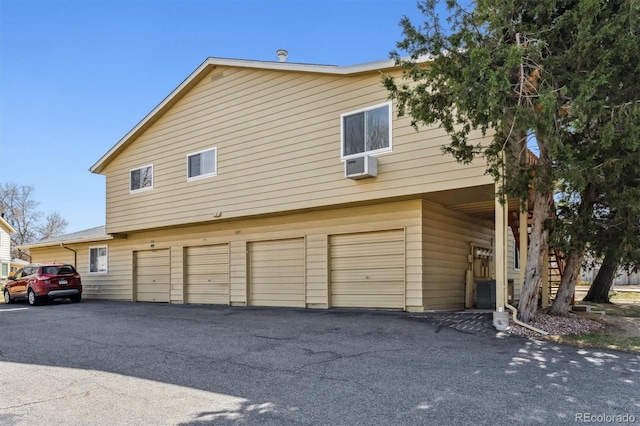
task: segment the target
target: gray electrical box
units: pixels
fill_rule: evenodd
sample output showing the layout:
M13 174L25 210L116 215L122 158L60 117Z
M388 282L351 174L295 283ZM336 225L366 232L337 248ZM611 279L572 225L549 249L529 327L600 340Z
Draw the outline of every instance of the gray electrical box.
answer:
M477 291L476 304L477 309L496 309L496 280L487 280L485 281L477 281L476 284Z

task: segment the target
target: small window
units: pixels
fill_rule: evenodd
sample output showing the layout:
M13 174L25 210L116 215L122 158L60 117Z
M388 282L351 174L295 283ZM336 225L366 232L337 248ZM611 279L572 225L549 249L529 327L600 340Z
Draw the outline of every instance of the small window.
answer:
M93 247L89 248L89 273L93 274L108 273L108 250L107 246L102 246L100 247Z
M518 246L518 242L519 241L515 240L514 245L514 270L519 270L520 268L520 251Z
M211 149L187 155L187 174L188 180L196 179L211 176L215 176L217 173L217 151L216 147Z
M369 154L383 152L391 150L391 104L388 103L341 115L342 156L343 158L360 156L365 154Z
M9 273L9 264L7 263L2 263L1 266L0 276L3 277L7 277Z
M152 189L153 185L153 165L149 165L136 169L132 169L130 172L130 191L135 192L145 190Z

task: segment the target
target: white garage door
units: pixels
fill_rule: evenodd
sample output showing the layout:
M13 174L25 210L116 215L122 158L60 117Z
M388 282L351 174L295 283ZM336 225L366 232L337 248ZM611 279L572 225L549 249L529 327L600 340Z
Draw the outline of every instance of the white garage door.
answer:
M305 262L304 239L294 239L254 242L249 243L250 265L250 297L249 304L259 306L305 307Z
M405 275L404 260L405 246L403 229L376 232L336 235L330 237L330 265L331 307L392 308L405 309Z
M229 304L229 249L227 244L221 244L219 245L189 247L185 248L186 298L186 303L207 304Z
M134 264L136 291L136 300L142 302L170 302L170 257L168 248L163 250L138 251L134 253Z

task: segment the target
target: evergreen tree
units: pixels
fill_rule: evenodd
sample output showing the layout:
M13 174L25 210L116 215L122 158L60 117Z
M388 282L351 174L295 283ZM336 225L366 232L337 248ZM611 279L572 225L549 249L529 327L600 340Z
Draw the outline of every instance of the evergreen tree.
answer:
M411 56L402 60L396 52L391 53L403 67L403 78L384 77L383 81L393 99L397 100L399 115L410 114L415 127L439 123L452 138L443 149L464 164L480 156L486 160L488 172L498 181L504 174L506 182L499 194L526 200L532 190L533 215L529 249L519 308L520 319L529 323L537 309L544 255L547 250L555 211L554 190L559 182L568 189L569 200L565 214L574 218L573 227L556 225L559 235L568 236L565 246L571 271L586 249L587 223L604 191L599 182L613 178L616 168L597 171L598 167L610 160L606 155L624 148L635 153L638 138L620 136L637 134L639 88L638 21L640 6L638 0L617 0L606 2L591 0L552 1L548 0L509 2L498 0L480 0L465 8L452 0L446 1L448 29L442 26L436 0L427 0L418 5L425 18L424 25L416 27L406 16L401 22L405 38L396 45ZM526 163L526 140L528 134L534 134L539 154L536 164ZM493 136L488 146L473 145L470 138L474 130ZM575 179L581 172L593 170L601 173L593 183L590 177ZM570 271L563 287L567 292L577 276ZM569 303L558 302L555 311L560 314L568 312Z

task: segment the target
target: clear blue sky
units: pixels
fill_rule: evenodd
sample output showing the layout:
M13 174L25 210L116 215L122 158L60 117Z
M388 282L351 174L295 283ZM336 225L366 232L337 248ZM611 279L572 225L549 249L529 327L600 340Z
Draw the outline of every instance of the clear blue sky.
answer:
M287 1L257 0L47 0L0 0L0 181L35 186L35 197L44 213L58 212L69 222L67 233L105 224L105 178L87 170L208 57L277 61L275 50L283 48L289 51L288 62L340 65L350 65L386 59L401 37L400 20L406 14L416 23L421 19L415 0L291 0Z

